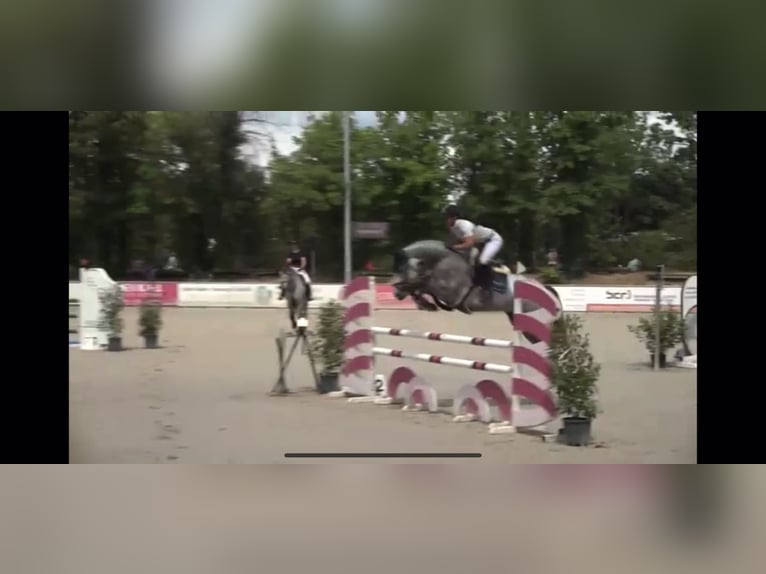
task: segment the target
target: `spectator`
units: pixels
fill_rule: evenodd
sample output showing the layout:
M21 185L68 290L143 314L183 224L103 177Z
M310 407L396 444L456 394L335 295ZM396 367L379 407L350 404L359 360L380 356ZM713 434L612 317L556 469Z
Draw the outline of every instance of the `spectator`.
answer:
M172 252L168 255L164 269L169 270L178 270L178 261L176 255Z
M370 273L374 272L374 266L371 260L368 260L366 264L365 265L365 270Z
M547 254L547 265L554 267L558 267L559 261L558 253L555 248L551 248Z
M206 258L206 263L208 278L212 279L216 264L216 251L217 243L216 238L209 238L207 243Z
M128 270L128 273L131 279L135 279L143 276L145 272L145 265L143 260L139 259L134 259L131 264Z
M640 270L641 268L641 263L639 259L638 258L634 258L628 262L627 266L628 270L632 272L636 272Z

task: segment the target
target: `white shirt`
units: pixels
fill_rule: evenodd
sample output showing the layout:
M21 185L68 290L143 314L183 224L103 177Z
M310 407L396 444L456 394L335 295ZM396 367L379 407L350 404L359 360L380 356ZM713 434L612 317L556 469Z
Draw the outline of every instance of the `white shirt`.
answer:
M450 230L453 235L462 240L467 236L474 236L477 242L482 243L487 241L497 233L492 229L484 226L478 225L466 219L457 219Z

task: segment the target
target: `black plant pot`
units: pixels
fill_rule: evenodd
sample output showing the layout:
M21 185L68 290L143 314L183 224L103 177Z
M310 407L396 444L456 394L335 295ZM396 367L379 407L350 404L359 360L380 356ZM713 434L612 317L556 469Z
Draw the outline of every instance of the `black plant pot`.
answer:
M111 352L117 352L123 350L122 345L122 341L121 337L108 337L108 343L107 350Z
M563 443L569 446L585 446L591 443L591 419L584 417L563 417L563 427L560 432Z
M666 368L666 354L664 353L660 353L659 358L659 367L662 368ZM650 354L650 363L652 367L654 364L655 356L652 352L652 354Z
M158 348L158 334L152 334L150 335L145 335L144 338L145 348L152 349Z
M338 382L338 373L321 373L319 376L319 383L318 392L321 394L325 394L330 392L339 391Z

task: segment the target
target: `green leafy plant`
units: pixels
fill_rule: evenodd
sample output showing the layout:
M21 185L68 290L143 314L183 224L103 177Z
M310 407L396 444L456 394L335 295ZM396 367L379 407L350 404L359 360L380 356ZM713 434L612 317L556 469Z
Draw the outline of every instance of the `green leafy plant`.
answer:
M345 332L344 327L344 307L339 301L329 300L320 307L317 323L317 330L312 341L312 350L321 362L323 374L339 374L343 361Z
M99 297L101 305L101 312L99 322L100 328L108 331L110 337L118 337L121 335L124 325L121 314L124 308L124 304L122 291L119 285L115 284L112 288L105 289L99 293Z
M596 363L590 351L589 336L583 332L583 322L581 317L574 315L564 315L554 323L549 357L552 364L552 383L557 393L559 410L567 416L595 419L599 412L597 383L600 373L600 365Z
M144 337L157 336L162 325L162 307L160 301L149 299L142 302L140 307L139 322L139 332L140 336Z
M660 347L659 351L662 355L668 350L679 344L683 341L686 327L680 313L675 311L670 308L660 311ZM656 340L655 342L657 319L653 313L650 317L643 317L639 318L638 325L632 325L628 326L628 330L638 338L646 347L651 354L655 354Z
M539 275L539 279L542 283L547 284L560 284L562 280L561 276L557 269L553 267L547 267L542 269Z

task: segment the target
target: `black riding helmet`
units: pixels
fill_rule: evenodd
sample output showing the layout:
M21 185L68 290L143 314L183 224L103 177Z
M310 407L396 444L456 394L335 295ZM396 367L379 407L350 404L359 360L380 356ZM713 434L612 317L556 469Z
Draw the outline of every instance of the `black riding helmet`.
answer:
M297 241L291 240L288 244L290 250L288 256L289 260L292 265L300 265L301 261L302 255L300 248Z
M449 218L454 217L460 217L460 211L458 207L453 204L446 207L443 212L444 216Z

